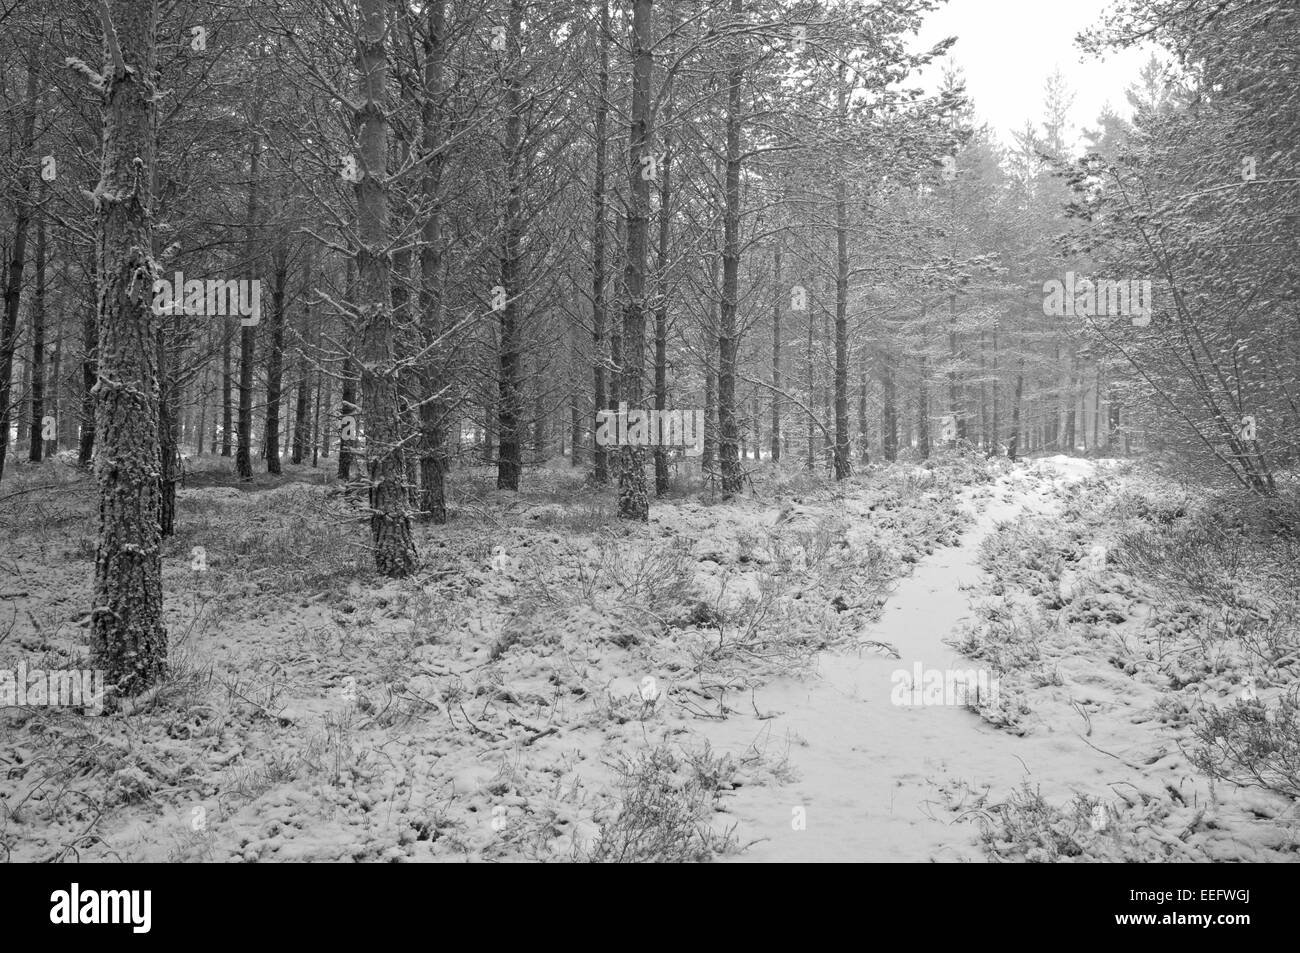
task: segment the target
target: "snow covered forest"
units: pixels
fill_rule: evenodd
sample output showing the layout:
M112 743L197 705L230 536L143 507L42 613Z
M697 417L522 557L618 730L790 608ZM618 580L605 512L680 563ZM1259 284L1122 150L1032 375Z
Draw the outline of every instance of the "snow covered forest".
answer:
M1118 101L1080 121L1068 70L1020 74L1010 42L1003 67L1035 102L1010 135L988 123L962 69L963 36L931 37L942 0L0 0L0 860L22 862L1295 861L1300 855L1300 12L1294 0L1123 0L1059 46L1062 64L1139 57ZM991 22L1006 0L977 0Z

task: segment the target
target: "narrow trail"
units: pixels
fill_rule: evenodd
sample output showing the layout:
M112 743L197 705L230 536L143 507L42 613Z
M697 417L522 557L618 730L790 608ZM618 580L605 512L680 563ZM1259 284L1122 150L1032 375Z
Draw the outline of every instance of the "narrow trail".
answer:
M741 753L753 746L776 758L787 751L797 781L740 788L726 803L743 844L759 839L735 861L983 861L975 823L953 823L942 792L945 786L967 784L977 792L989 788L997 801L1027 780L1050 799L1068 800L1073 789L1103 795L1112 784L1136 774L1119 761L1087 746L1069 725L1040 729L1024 738L997 729L960 706L902 706L891 703L891 673L920 661L925 669L968 669L977 666L943 643L970 612L969 592L962 588L980 580L979 544L997 525L1027 511L1048 512L1048 494L1014 478L1001 481L959 546L935 551L898 585L878 621L861 635L895 645L901 658L822 653L813 679L779 679L756 692L756 709L777 716L761 719L753 713L699 726L699 731L719 751ZM1057 472L1062 479L1075 479L1089 472L1085 463ZM797 809L802 809L805 829L796 829Z

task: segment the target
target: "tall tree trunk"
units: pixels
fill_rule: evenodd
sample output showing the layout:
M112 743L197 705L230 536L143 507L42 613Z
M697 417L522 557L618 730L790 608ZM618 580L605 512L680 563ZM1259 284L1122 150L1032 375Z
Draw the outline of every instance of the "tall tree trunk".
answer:
M1068 454L1073 454L1076 449L1077 438L1076 427L1077 389L1077 367L1075 358L1072 354L1070 371L1068 379L1068 387L1062 399L1065 421L1061 450Z
M887 461L892 462L897 461L898 445L898 421L897 388L893 362L889 354L884 354L881 361L883 401L882 418L882 451Z
M780 462L781 450L781 331L782 301L785 293L782 283L782 257L781 252L782 235L778 233L774 242L773 280L772 355L772 376L771 443L770 450L772 463Z
M180 449L178 444L179 412L178 390L180 376L174 365L177 359L175 342L180 320L173 311L157 321L158 436L159 440L159 525L161 536L165 538L173 535L175 530L175 495L181 467ZM156 233L151 236L152 259L156 263L162 256L160 238ZM158 168L156 162L150 170L151 178L150 195L158 195ZM158 142L158 115L155 109L151 116L151 142Z
M929 421L929 408L927 356L923 353L920 358L920 364L918 378L917 409L917 444L920 455L924 460L930 456L931 448Z
M1117 448L1121 438L1120 428L1121 424L1118 391L1112 383L1108 388L1107 401L1107 424L1108 428L1107 443L1114 453ZM1129 452L1126 445L1125 453Z
M991 448L995 454L1000 443L1001 432L1000 401L999 350L998 345L998 332L996 325L991 335L992 363L991 404L991 416L990 431Z
M154 47L157 15L154 0L110 0L100 8L106 35L105 45L102 178L97 188L99 244L104 254L100 306L100 353L96 408L96 474L99 491L99 520L90 639L93 665L104 670L107 683L118 695L133 695L155 684L166 669L167 639L162 617L161 544L159 521L160 465L157 323L152 309L151 226L151 186L154 152L152 116L156 100Z
M18 172L15 177L16 195L13 246L4 295L4 311L0 329L0 477L2 477L9 443L13 364L17 341L17 323L25 262L27 237L33 202L30 192L30 173L26 159L34 143L38 85L36 68L29 66L27 79L26 104ZM30 62L37 61L35 55Z
M300 354L296 363L296 389L293 437L291 455L291 462L299 466L304 460L308 443L307 423L310 397L309 374L305 356Z
M1101 414L1103 382L1101 365L1099 360L1095 367L1094 400L1092 438L1092 447L1096 449L1102 447L1101 426Z
M433 0L426 5L428 25L424 40L424 102L422 108L422 147L425 154L434 156L427 162L422 182L422 196L425 203L425 217L421 227L419 306L422 338L427 352L423 364L420 422L418 519L440 525L447 522L445 493L447 402L437 396L443 383L439 369L445 364L439 356L446 350L434 345L442 329L442 220L441 177L445 162L445 123L441 112L446 55L445 0Z
M82 365L82 394L78 462L83 468L92 464L95 432L95 388L98 372L98 348L99 270L98 261L100 250L95 248L89 258L89 283L90 299L89 306L84 309L82 327L83 348ZM0 409L6 403L0 396Z
M228 318L223 324L222 351L222 439L221 456L228 458L232 456L233 413L232 324Z
M859 358L859 369L860 379L859 383L858 406L859 459L865 465L870 463L870 457L868 422L868 351L864 346L861 350Z
M323 367L317 371L317 405L313 426L313 432L319 444L319 451L322 458L328 459L331 451L331 435L334 428L329 425L322 425L322 408L327 418L331 416L331 409L333 405L333 386L334 378L332 374L327 374ZM320 342L318 337L318 351Z
M272 303L270 327L270 348L267 365L267 380L264 442L268 474L281 475L280 425L283 384L283 359L288 248L279 242L273 254L273 270Z
M297 384L291 461L296 465L301 465L305 458L309 441L308 426L308 416L310 400L310 375L306 356L300 345L296 367ZM303 268L300 294L303 314L301 340L305 340L312 327L312 296L314 292L315 246L309 243Z
M608 398L611 409L617 409L622 396L623 350L623 323L617 316L609 322L609 344L610 361L608 379ZM616 274L625 264L626 224L625 216L615 215L615 228L614 254L609 270L611 274ZM611 453L613 473L616 480L617 468L617 448Z
M603 410L607 407L605 340L606 328L605 273L606 149L609 85L609 60L610 26L608 0L600 0L598 88L595 105L595 118L592 253L592 332L593 342L592 361L595 410ZM602 486L609 482L608 451L593 440L593 481Z
M391 315L390 320L399 349L419 341L418 328L412 321L411 281L413 260L412 249L403 238L392 251L390 273ZM399 404L402 421L400 431L403 435L420 432L419 407L423 376L417 367L409 366L399 374L400 392ZM393 170L408 168L412 160L412 143L406 125L398 123L393 130L395 141L394 155L390 162ZM411 190L404 180L393 187L389 202L397 204L397 221L410 222L417 218ZM407 501L418 509L419 453L407 453L404 448L402 456L406 473ZM401 83L402 110L408 109L412 90L409 84ZM399 5L393 16L400 20L410 20L409 10ZM418 518L418 513L411 513L412 517Z
M960 357L957 324L957 296L954 290L949 296L949 357L951 365L948 375L948 409L953 418L956 441L967 440L967 425L962 405L957 369Z
M573 468L582 464L582 443L583 435L582 416L580 410L580 395L576 389L571 389L570 396L570 464Z
M207 418L209 408L210 388L211 384L210 375L210 365L205 362L199 382L200 387L198 417L196 432L196 451L199 456L203 456L205 452Z
M323 399L322 392L327 386L323 369L317 369L311 414L311 433L312 467L316 468L319 464L319 459L323 451L328 449L328 428L320 427L321 410L322 406L328 407L328 396Z
M716 336L706 332L706 358L707 365L705 371L705 430L701 460L702 470L707 474L714 468L716 457L716 375L714 362L716 358Z
M518 491L522 465L522 422L523 404L521 336L522 250L524 166L522 131L522 96L519 77L522 53L520 42L523 15L522 0L510 0L507 33L505 89L506 116L504 134L504 153L507 194L500 254L500 283L507 301L499 311L499 351L497 427L497 489Z
M358 419L357 390L358 377L350 342L353 338L353 321L359 307L356 258L348 258L345 271L345 308L344 323L346 331L345 338L347 345L341 376L341 391L339 413L339 445L337 476L340 480L350 481L352 476L353 450L358 435L347 436L350 425L355 425Z
M160 486L159 509L160 534L165 538L174 534L176 483L179 477L179 450L176 431L177 421L176 377L170 345L175 317L164 317L159 320L157 333L159 402L158 425L160 463L159 474Z
M364 172L356 188L360 245L356 252L359 292L361 371L372 542L376 571L388 577L406 577L415 567L417 558L411 531L399 407L400 383L394 358L387 185L388 165L388 73L386 43L387 0L360 0L358 99L359 140Z
M28 400L30 388L30 341L26 349L28 353L19 357L16 369L17 379L15 389L16 394L15 399L17 416L16 423L17 434L16 449L20 449L28 443L30 430L29 425L29 416L30 406Z
M660 169L658 240L656 260L656 281L659 298L654 311L655 321L654 392L655 408L662 412L667 408L667 348L668 326L668 277L671 231L671 202L672 198L671 179L672 143L671 136L665 135L663 142L664 153ZM668 450L657 440L654 451L655 489L656 497L663 498L669 489ZM665 106L663 126L670 126L672 101L670 96Z
M717 379L716 375L718 346L717 332L718 322L718 292L719 262L717 254L716 230L712 235L711 250L709 257L709 304L703 338L705 389L705 422L701 464L702 473L710 476L715 466L717 451L716 407L717 403Z
M32 341L31 388L31 423L29 461L38 463L42 460L44 445L45 390L46 310L45 304L46 288L46 229L44 210L37 212L35 255L35 286L33 294L31 314Z
M1024 361L1022 357L1017 363L1018 367L1013 399L1011 433L1008 448L1008 456L1011 461L1015 461L1019 452L1021 437L1021 424L1022 402L1024 379Z
M727 499L742 490L742 473L738 456L738 435L735 384L739 339L738 323L741 201L740 181L743 156L741 151L742 91L744 62L740 36L731 38L736 47L728 55L723 218L722 290L720 303L718 389L719 448L722 498ZM730 11L734 20L740 22L744 17L743 0L731 0Z
M257 325L241 320L240 337L241 341L238 392L239 397L236 457L236 473L241 481L252 481L251 447L253 410L252 404L255 350ZM246 276L248 281L257 280L260 247L259 234L260 219L259 194L260 163L263 144L260 129L262 104L259 93L255 90L252 122L254 130L250 151L246 248L248 257Z
M668 327L666 291L661 291L661 298L655 309L655 393L654 400L655 408L662 412L667 408L667 331ZM654 452L655 487L656 496L661 498L667 494L670 486L668 460L668 450L661 444L656 444Z
M817 447L816 440L818 433L815 416L816 388L814 354L814 312L810 301L807 312L806 368L807 414L807 447L805 468L810 471L815 471Z
M630 45L632 58L628 172L629 192L627 203L624 278L626 297L623 302L620 398L641 415L643 432L649 430L647 415L642 405L644 390L646 265L648 246L650 199L650 178L643 174L642 156L649 157L650 117L650 78L653 65L652 30L653 0L633 0ZM629 441L626 436L618 455L618 516L622 519L648 521L649 506L644 467L645 455L641 444Z
M44 450L46 457L55 456L61 446L66 444L69 429L65 420L62 379L65 323L61 314L57 326L54 351L51 381L51 410L55 420L55 438L46 443ZM64 271L66 277L66 265Z
M835 348L834 405L835 445L833 451L833 470L836 481L852 476L848 405L848 362L847 300L849 279L847 178L843 168L837 171L836 194L836 233L837 247L835 289ZM847 88L845 79L846 65L842 59L838 69L837 96L841 130L847 125Z

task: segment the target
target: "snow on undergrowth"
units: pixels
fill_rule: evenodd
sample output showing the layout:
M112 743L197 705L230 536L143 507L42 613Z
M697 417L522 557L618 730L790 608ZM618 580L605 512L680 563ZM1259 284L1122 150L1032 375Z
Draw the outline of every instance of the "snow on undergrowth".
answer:
M178 493L177 535L165 543L164 575L171 669L159 689L98 718L40 706L0 712L0 857L17 860L461 860L465 859L700 860L745 848L720 811L727 791L787 779L793 770L780 750L716 755L691 732L700 719L719 719L751 703L749 693L767 678L806 670L818 649L851 642L884 604L894 580L937 547L955 543L970 518L956 501L964 486L987 487L1000 464L953 454L925 463L876 467L836 488L795 469L758 468L752 494L721 503L705 488L680 480L671 499L654 503L649 524L628 525L614 518L612 493L585 486L579 472L556 466L528 472L520 494L495 491L486 469L455 470L450 524L416 528L423 566L410 580L384 581L370 571L359 502L309 468L286 468L286 479L239 487L211 460ZM85 667L95 527L93 481L60 464L36 475L19 469L11 487L58 477L55 489L8 498L0 508L9 618L0 623L0 667Z
M1100 470L1095 478L1056 486L1054 510L1005 523L983 542L982 563L989 576L974 605L974 619L950 641L964 654L987 661L1001 676L998 703L979 712L988 722L1016 734L1070 732L1114 759L1125 776L1104 797L1080 790L1070 804L1050 804L1029 784L998 799L964 790L951 795L964 820L979 821L987 851L997 859L1150 861L1294 859L1300 847L1300 705L1300 568L1295 501L1269 503L1185 489L1127 466Z

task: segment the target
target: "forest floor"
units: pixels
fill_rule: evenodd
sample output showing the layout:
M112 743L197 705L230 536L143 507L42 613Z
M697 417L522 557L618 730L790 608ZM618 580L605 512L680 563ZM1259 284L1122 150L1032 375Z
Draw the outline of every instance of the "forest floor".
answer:
M103 716L38 706L0 710L0 859L222 861L347 860L1295 860L1300 854L1299 598L1294 543L1264 532L1236 510L1126 463L1053 457L1014 464L947 452L921 464L878 465L835 487L791 467L757 466L749 494L726 503L683 475L642 525L616 520L611 490L594 490L564 461L526 471L522 493L498 492L486 467L452 471L447 526L417 526L420 572L400 582L374 576L358 506L325 471L294 467L239 488L222 459L192 459L163 562L171 672L156 692ZM0 501L0 668L85 668L95 535L94 480L73 466L57 460L8 472ZM898 697L916 665L926 670L984 670L998 684L978 697Z

